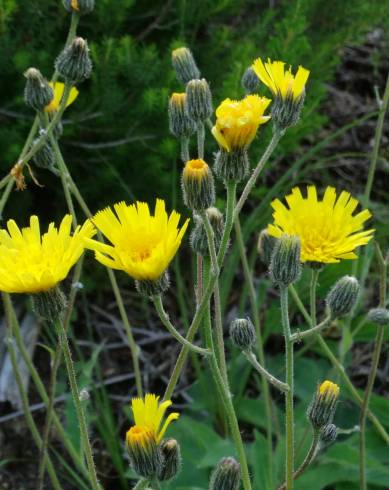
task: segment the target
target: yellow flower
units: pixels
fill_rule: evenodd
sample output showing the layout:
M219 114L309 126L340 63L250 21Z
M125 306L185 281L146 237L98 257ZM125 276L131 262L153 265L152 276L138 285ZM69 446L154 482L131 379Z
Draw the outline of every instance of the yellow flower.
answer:
M66 215L57 229L53 222L48 226L48 231L41 236L38 216L30 216L30 226L20 230L14 220L9 220L7 224L8 230L0 229L0 290L9 293L36 293L48 291L53 288L68 275L69 271L78 260L84 251L84 240L91 237L96 233L91 221L86 221L81 228L79 225L72 235L71 230L72 219L71 215Z
M266 123L271 117L263 115L271 100L265 97L261 97L257 95L249 95L240 101L236 101L229 99L225 99L216 110L216 123L212 130L213 135L221 147L229 152L237 149L244 148L250 145L255 136L258 129L259 125Z
M339 396L340 389L339 386L334 383L330 381L327 380L325 381L319 385L318 390L318 394L325 397L336 398Z
M300 66L299 67L295 75L292 74L291 67L285 71L285 63L281 61L272 61L269 59L264 64L259 57L253 63L252 67L258 77L270 90L274 96L280 96L283 100L290 97L294 100L298 100L304 93L306 83L309 77L310 71Z
M300 236L301 242L301 258L302 262L310 261L324 263L336 263L343 259L353 259L357 258L355 251L357 247L367 244L372 237L374 230L361 231L363 227L363 223L371 217L371 213L366 209L354 215L353 214L358 205L358 200L350 196L348 192L342 191L338 199L334 187L327 187L322 201L318 200L315 186L308 186L307 197L303 197L299 188L294 188L291 194L286 197L288 208L278 198L272 202L274 223L268 226L269 234L279 239L283 233Z
M179 419L179 413L171 413L166 419L161 428L161 425L166 411L173 403L169 400L159 403L159 396L152 394L146 394L144 399L140 398L134 398L131 402L135 425L130 428L126 435L127 444L131 446L137 445L141 445L145 446L151 439L158 444L162 439L169 424L173 421Z
M53 112L57 111L60 105L64 90L65 85L61 82L49 82L49 85L52 87L54 95L53 100L45 108L45 112ZM80 92L73 86L70 91L66 106L67 107L74 102Z
M165 202L157 198L154 216L150 214L149 206L141 201L131 205L121 202L114 205L116 216L110 207L98 212L92 220L96 226L112 244L112 246L92 240L86 240L87 246L95 251L96 259L104 265L114 269L122 270L138 281L155 281L160 278L175 255L181 243L182 238L190 220L186 220L182 227L178 228L180 216L175 210L168 216L165 207Z

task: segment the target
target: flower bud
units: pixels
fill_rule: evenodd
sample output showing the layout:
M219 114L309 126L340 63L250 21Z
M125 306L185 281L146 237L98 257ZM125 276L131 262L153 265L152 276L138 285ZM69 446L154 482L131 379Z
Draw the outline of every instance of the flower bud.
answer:
M184 46L180 48L176 49L172 52L172 63L176 73L177 79L181 82L185 84L191 80L200 78L200 72L197 66L193 56L190 50Z
M240 486L240 481L241 477L240 466L238 462L234 458L230 457L225 458L221 459L211 475L209 490L238 490Z
M242 77L241 82L242 87L243 87L247 94L251 94L257 91L259 87L260 83L258 78L255 72L251 66L245 70L245 71Z
M322 430L320 434L320 442L323 443L328 444L333 442L336 440L338 433L338 429L333 423L326 425Z
M63 0L63 4L66 10L71 13L75 12L79 14L80 15L84 15L89 13L93 11L94 9L95 4L95 0Z
M257 249L261 260L265 265L269 266L271 261L273 250L277 240L276 238L270 235L267 229L265 229L260 232L258 240L258 244Z
M47 141L34 155L32 159L34 163L37 167L52 170L55 165L55 157L52 149L49 143ZM33 146L37 143L38 139L36 139L32 146Z
M250 350L254 345L256 341L256 336L255 329L253 324L249 318L245 319L236 319L231 322L229 333L232 340L235 346L242 350Z
M375 324L380 326L384 326L389 325L389 310L384 308L373 308L375 309L371 309L368 313L368 320L369 320Z
M168 112L169 116L169 128L172 134L177 138L184 137L188 138L197 131L197 127L196 123L188 115L185 108L186 93L173 93L169 101L169 108Z
M39 317L44 319L52 323L60 319L67 305L66 297L62 291L59 286L57 286L47 291L43 291L32 295L33 307L36 313Z
M158 446L153 432L144 427L135 425L130 428L126 435L126 445L130 460L131 467L138 475L146 478L155 477L162 467L162 457L160 449Z
M274 125L278 130L283 131L288 128L292 126L296 125L300 118L300 114L304 103L305 97L305 92L300 95L296 100L292 96L288 96L284 98L277 96L274 99L272 110L272 120Z
M213 114L212 97L208 82L204 79L194 79L189 81L186 87L186 99L185 103L187 112L190 118L197 122L202 122L209 118Z
M329 292L326 298L326 303L333 319L348 314L356 303L359 291L359 284L356 278L351 276L344 276L336 282Z
M169 275L166 270L158 279L154 280L136 280L135 285L138 293L147 298L152 298L161 294L162 294L168 290L170 284Z
M273 282L280 287L286 287L295 282L299 279L301 271L301 264L300 260L301 250L301 242L299 236L291 236L284 234L275 242L270 265L270 276Z
M205 229L201 218L195 216L196 224L191 234L190 240L193 250L204 257L209 255L208 241ZM224 229L224 220L223 215L216 207L211 207L205 210L213 230L214 234L215 249L219 250L220 245Z
M173 478L180 472L182 463L180 447L178 443L175 439L168 439L162 441L160 445L160 449L162 456L163 463L160 468L157 476L159 481L164 481L169 480Z
M184 202L189 209L197 211L205 210L214 204L215 198L215 193L213 176L211 170L205 161L201 159L196 159L187 161L182 174L182 185Z
M226 183L229 182L239 182L246 179L249 172L250 165L246 146L232 151L227 151L222 148L218 151L215 158L214 169L215 173L219 179Z
M58 57L55 64L56 69L60 75L64 78L66 82L73 85L81 82L90 77L92 70L92 62L90 58L87 41L80 37L76 37L69 46L65 47Z
M37 111L42 111L52 100L54 96L53 90L49 85L47 81L42 75L40 71L34 68L30 68L23 74L26 78L26 83L24 91L24 99L26 104L31 107Z
M307 411L307 416L315 430L320 430L329 424L331 424L335 413L339 394L339 386L327 380L320 384L317 389L316 393Z

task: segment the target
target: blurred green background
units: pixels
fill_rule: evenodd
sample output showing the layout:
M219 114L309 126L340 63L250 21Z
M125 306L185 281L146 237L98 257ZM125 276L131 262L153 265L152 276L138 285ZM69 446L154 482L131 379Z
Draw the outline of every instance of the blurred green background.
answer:
M179 189L180 170L179 145L168 133L167 103L170 92L184 90L175 79L170 60L170 50L184 44L191 48L203 75L211 85L215 108L225 97L238 98L244 94L239 81L245 69L257 56L283 59L295 67L300 64L312 70L301 122L287 132L243 212L243 228L258 291L269 368L277 375L283 376L282 343L279 328L279 302L262 265L257 262L255 248L257 232L267 224L271 214L269 203L276 196L282 197L293 185L314 182L323 189L328 183L361 197L365 185L377 115L374 85L382 94L389 66L388 49L389 3L376 0L310 0L294 1L222 0L140 0L97 0L94 13L81 19L78 34L88 39L94 64L93 77L81 85L78 99L65 113L65 132L60 142L64 157L87 202L94 211L115 201L141 199L152 203L157 195L186 214ZM0 177L6 174L16 161L34 116L23 103L24 71L33 65L49 78L66 36L70 17L58 0L0 0ZM223 438L208 371L194 362L176 401L185 404L184 415L169 432L181 441L184 459L183 471L173 488L192 490L205 487L210 470L221 456L235 453L229 441ZM82 385L130 369L126 348L118 357L97 346L107 340L96 327L104 316L96 309L103 306L115 319L118 315L102 268L96 269L88 256L85 283L74 325L77 339L95 343L92 354L85 345L78 352ZM129 423L127 404L123 414L123 397L128 394L128 384L111 387L94 389L89 417L94 424L98 464L107 489L128 488L128 469L123 457L123 435ZM264 425L264 408L255 377L238 352L227 343L232 390L249 449L256 490L266 488ZM376 304L378 275L371 246L363 256L372 263L363 304L350 325L339 324L347 333L340 342L339 331L331 332L328 339L333 352L341 357L359 390L365 385L374 327L363 322L366 308ZM358 488L358 435L354 433L341 435L340 440L319 457L318 464L299 481L299 490L323 489L350 490ZM48 171L32 168L42 187L36 186L25 171L28 189L12 194L2 217L15 217L21 222L34 212L47 222L64 214L66 207L58 179ZM296 356L296 429L301 445L298 453L300 460L308 443L304 413L317 381L326 377L339 381L321 350L314 346ZM169 310L183 329L193 308L192 279L187 245L172 268L173 287L168 297ZM387 249L389 238L388 215L388 133L386 127L370 206L374 213L374 224L381 247ZM249 314L247 289L244 285L236 247L232 245L222 280L222 299L227 322L236 315ZM145 303L138 300L124 275L119 276L137 341L146 339L143 329L157 332L161 329ZM370 427L368 433L369 490L388 487L387 447ZM142 367L148 389L162 391L172 364L156 369L163 361L152 343L142 345ZM387 392L387 370L382 370L371 405L388 431L389 427ZM341 385L343 398L335 421L343 428L352 429L358 422L358 412ZM319 313L323 312L323 299L332 283L341 275L351 271L350 261L326 268L321 279ZM279 480L282 472L283 445L282 430L282 397L275 393L275 434L279 443L274 457ZM249 152L254 163L271 137L271 125L266 125ZM63 414L72 440L79 440L74 411L69 398ZM206 139L206 158L210 163L217 147L209 133ZM290 314L295 328L307 328L294 306ZM75 478L64 465L69 488L84 488ZM307 275L298 283L301 296L307 302ZM43 370L48 369L42 348L37 357ZM220 186L219 205L225 200ZM62 394L66 385L64 380L58 389Z

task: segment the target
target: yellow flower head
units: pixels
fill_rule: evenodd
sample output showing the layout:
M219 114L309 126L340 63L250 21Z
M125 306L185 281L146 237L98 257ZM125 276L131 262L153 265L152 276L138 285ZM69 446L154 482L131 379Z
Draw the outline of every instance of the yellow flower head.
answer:
M228 151L228 152L249 146L255 136L258 129L259 125L266 123L270 118L270 116L264 116L264 112L272 100L256 95L249 95L240 101L236 101L229 99L225 99L216 110L216 123L212 130L213 135L221 147Z
M191 180L202 180L208 176L210 172L210 168L204 160L200 159L194 159L186 162L183 172L183 178Z
M270 90L274 96L280 96L282 99L291 98L295 100L299 99L305 92L305 86L311 72L300 65L295 75L292 74L291 67L285 71L285 63L281 61L272 61L269 59L264 64L260 57L253 62L252 67L258 77Z
M272 202L274 223L268 226L269 235L280 238L283 233L300 236L301 242L301 258L302 262L310 261L324 263L336 263L343 259L353 259L357 258L355 251L357 247L367 244L372 237L374 230L362 231L364 222L371 217L370 211L366 209L354 215L353 214L358 205L358 200L350 196L348 192L342 191L338 199L334 187L327 187L322 201L318 200L315 186L308 186L307 197L303 197L299 188L294 188L291 194L286 196L287 208L278 198Z
M49 82L49 85L52 87L54 96L52 101L45 108L45 112L53 112L57 111L60 105L61 101L64 91L64 84L61 82ZM73 86L70 91L66 106L67 107L74 102L80 92Z
M186 94L185 92L181 93L175 92L171 95L170 103L181 108L183 108L185 103L186 98Z
M162 422L167 409L173 403L169 400L159 403L159 396L152 394L146 394L144 398L134 398L131 402L135 425L130 428L126 435L126 441L129 446L139 445L146 446L151 439L158 444L162 439L169 424L174 420L179 419L179 413L172 413L168 416L162 426Z
M72 216L66 215L57 229L53 222L48 226L48 231L41 236L38 216L30 216L30 226L20 230L14 220L8 220L7 229L0 229L0 290L9 293L36 293L48 291L53 288L68 275L69 271L78 260L84 251L84 238L90 238L96 233L91 221L86 221L81 228L79 225L72 235L71 232Z
M94 224L113 245L109 245L92 240L86 240L86 246L94 250L96 259L104 265L111 268L124 271L138 281L155 281L160 278L175 255L181 243L182 238L190 220L186 220L182 227L178 228L180 216L175 210L168 216L165 207L165 202L157 198L154 215L151 215L148 205L142 202L137 202L131 205L121 202L114 205L115 214L110 207L98 212L93 219Z
M334 383L330 381L327 380L325 381L319 385L318 390L318 395L323 397L334 398L338 398L340 390L339 386Z

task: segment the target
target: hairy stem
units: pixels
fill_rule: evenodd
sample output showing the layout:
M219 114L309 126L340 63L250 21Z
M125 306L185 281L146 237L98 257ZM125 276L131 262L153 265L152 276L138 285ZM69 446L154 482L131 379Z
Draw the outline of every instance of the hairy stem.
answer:
M275 377L260 364L253 353L248 351L243 351L243 354L250 363L258 372L262 376L266 378L266 380L282 392L285 393L289 391L290 389L288 384L283 382Z

